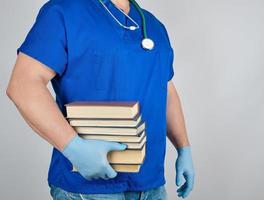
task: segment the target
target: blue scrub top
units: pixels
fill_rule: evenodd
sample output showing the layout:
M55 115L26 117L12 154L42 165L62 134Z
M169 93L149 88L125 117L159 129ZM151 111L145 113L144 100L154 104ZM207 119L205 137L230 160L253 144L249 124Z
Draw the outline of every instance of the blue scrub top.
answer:
M147 128L146 158L138 173L131 173L119 172L115 178L107 180L101 179L88 181L78 173L71 172L72 164L54 147L48 175L48 183L54 185L71 192L86 193L113 193L127 191L140 191L157 187L165 184L164 171L164 161L166 146L166 111L167 83L174 76L173 65L173 51L164 25L149 12L143 9L146 18L147 32L149 37L154 40L155 46L153 50L144 50L141 45L142 35L142 23L140 15L135 7L131 2L129 15L140 25L140 29L133 31L122 28L109 14L102 6L98 0L50 0L42 6L33 25L21 46L17 49L17 53L22 52L37 60L53 70L58 74L51 80L56 95L56 101L62 113L66 116L64 104L74 101L139 101L141 114ZM105 4L118 19L125 25L134 25L108 0L104 0Z

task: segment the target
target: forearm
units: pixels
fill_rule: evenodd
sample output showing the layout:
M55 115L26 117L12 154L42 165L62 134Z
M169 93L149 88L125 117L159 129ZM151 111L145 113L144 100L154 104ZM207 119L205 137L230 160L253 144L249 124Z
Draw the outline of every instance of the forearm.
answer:
M51 141L37 129L38 128L34 126L20 110L16 105L15 103L15 107L16 106L18 111L19 111L21 115L29 126L31 127L34 132L35 132L47 141L52 145L55 146L55 144Z
M177 153L178 155L175 163L176 177L176 181L175 179L176 184L179 188L177 189L178 197L186 198L190 192L193 188L194 182L194 170L193 165L190 145L188 139L183 112L179 96L172 82L169 82L168 85L167 111L167 135L170 140L177 149Z
M67 143L76 135L76 133L73 128L69 125L67 121L62 114L49 91L45 84L42 83L41 80L34 80L34 82L30 81L23 81L23 83L14 83L10 86L12 91L10 97L16 106L23 117L33 130L46 140L52 145L56 147L57 149L62 150Z
M187 146L189 145L189 143L186 129L185 124L184 116L179 96L172 82L168 83L168 87L167 108L167 135L169 139L175 147L176 148Z

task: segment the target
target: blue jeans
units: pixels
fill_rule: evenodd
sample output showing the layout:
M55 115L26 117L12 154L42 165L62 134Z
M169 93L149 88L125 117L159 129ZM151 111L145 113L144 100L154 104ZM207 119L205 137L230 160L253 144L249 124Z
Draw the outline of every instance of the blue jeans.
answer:
M167 200L167 193L164 185L160 186L160 187L144 191L133 192L131 191L124 192L111 194L84 194L74 193L68 192L52 185L51 186L50 191L51 197L52 195L53 200Z

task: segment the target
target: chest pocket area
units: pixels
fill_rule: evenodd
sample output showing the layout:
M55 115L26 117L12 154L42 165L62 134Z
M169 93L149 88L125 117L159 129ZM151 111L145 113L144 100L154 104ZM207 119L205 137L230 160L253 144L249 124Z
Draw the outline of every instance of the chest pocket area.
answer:
M93 51L89 53L89 58L87 58L87 62L88 64L86 74L87 74L86 78L89 86L89 90L93 90L97 91L114 89L117 87L118 83L119 72L116 64L117 60L116 56L110 53L103 52L99 51Z

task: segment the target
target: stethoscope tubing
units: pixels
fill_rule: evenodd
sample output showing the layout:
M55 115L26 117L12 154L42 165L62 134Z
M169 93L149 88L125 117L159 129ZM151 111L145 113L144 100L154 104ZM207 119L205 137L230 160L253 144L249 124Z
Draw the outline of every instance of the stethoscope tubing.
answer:
M118 24L122 27L126 29L133 30L138 29L139 27L138 23L136 22L128 15L121 9L119 8L115 5L114 6L128 18L136 25L135 28L134 26L126 26L121 23L112 13L107 7L101 0L99 0L100 2L106 10ZM133 29L132 27L133 27L134 27Z
M142 46L144 49L148 49L149 50L153 49L154 45L155 45L152 39L148 38L147 32L146 21L145 16L141 8L135 0L129 0L136 8L140 15L142 20L142 31L143 35ZM99 0L101 4L102 4L105 9L118 24L122 27L126 29L133 30L135 30L139 28L139 27L138 23L134 20L127 14L121 9L119 8L114 4L115 7L121 12L137 26L126 26L119 21L107 7L103 2L102 0Z
M134 4L132 5L136 5L135 6L139 12L141 16L142 20L143 34L144 38L148 38L147 33L146 23L145 16L141 8L135 0L129 0Z

